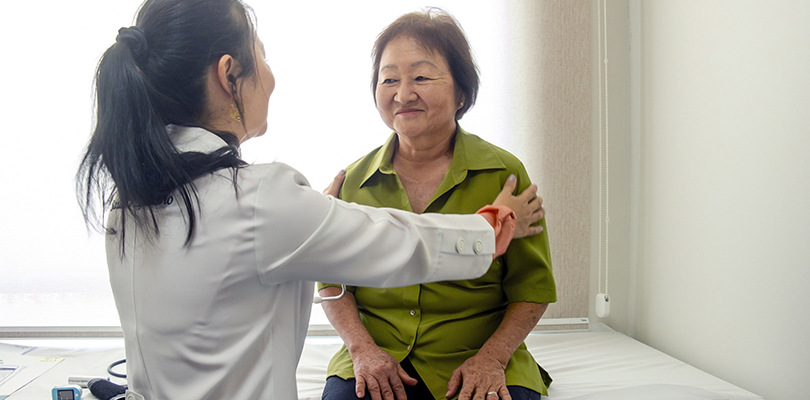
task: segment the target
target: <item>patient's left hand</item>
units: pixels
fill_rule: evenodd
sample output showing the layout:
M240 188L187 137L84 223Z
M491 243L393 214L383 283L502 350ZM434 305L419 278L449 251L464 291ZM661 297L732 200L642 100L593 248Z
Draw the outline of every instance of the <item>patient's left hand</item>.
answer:
M504 366L494 358L483 355L479 353L466 361L458 368L454 371L451 378L448 383L448 391L445 397L449 399L457 393L460 383L461 387L458 399L463 400L475 399L476 400L492 400L497 399L495 395L488 395L489 392L497 392L500 399L511 400L511 397L507 388L505 380Z

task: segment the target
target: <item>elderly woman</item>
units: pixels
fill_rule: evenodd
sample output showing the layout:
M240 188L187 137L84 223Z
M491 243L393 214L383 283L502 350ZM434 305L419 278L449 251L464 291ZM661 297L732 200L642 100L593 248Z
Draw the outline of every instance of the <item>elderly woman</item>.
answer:
M486 274L478 279L432 283L388 289L350 287L344 299L324 304L326 314L346 344L330 361L324 400L367 398L403 399L450 398L457 395L461 399L535 399L546 393L552 379L538 366L523 342L551 302L556 301L556 290L551 268L547 233L511 242L505 255L494 260ZM523 164L514 156L461 129L457 122L475 102L479 81L469 45L458 23L449 14L434 9L402 16L383 31L375 42L372 87L377 108L384 122L394 131L385 144L348 167L340 195L343 200L381 207L389 207L422 213L470 213L491 201L506 181L516 177L519 190L531 186ZM328 284L319 284L321 296L334 296L340 289ZM543 221L535 229L545 230Z

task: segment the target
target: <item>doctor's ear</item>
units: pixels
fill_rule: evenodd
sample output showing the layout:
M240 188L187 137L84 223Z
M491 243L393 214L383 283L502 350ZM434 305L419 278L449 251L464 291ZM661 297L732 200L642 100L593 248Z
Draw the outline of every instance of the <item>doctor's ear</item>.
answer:
M217 80L221 88L228 96L232 97L236 94L237 79L236 77L238 73L238 62L231 56L226 54L221 57L215 65Z

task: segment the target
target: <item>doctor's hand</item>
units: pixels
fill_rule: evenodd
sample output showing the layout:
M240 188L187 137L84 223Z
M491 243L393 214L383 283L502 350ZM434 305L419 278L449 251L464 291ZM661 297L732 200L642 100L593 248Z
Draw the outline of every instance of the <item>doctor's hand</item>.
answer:
M448 383L448 391L445 397L449 399L458 392L458 400L493 400L499 398L505 400L512 400L507 388L505 378L505 366L501 365L495 358L488 357L480 353L468 359L458 368L453 373ZM461 388L459 392L459 385Z
M537 186L533 184L526 188L523 192L516 196L513 195L517 185L515 176L511 174L505 183L503 188L493 203L493 205L505 205L511 209L516 214L514 239L540 234L544 229L541 225L531 226L536 223L544 218L545 212L542 206L544 200L536 194L537 190Z
M366 387L372 400L408 400L403 384L414 386L418 381L407 374L394 357L375 345L371 345L354 351L351 355L356 382L356 393L358 398L364 398Z
M339 198L340 189L345 179L345 170L341 170L335 177L328 187L323 191L323 195L330 195L336 198Z

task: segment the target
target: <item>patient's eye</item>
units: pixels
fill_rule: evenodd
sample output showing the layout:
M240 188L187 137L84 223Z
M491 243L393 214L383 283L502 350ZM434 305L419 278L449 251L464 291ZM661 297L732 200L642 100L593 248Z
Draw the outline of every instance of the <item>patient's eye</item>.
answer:
M380 83L383 84L392 84L397 82L397 80L396 79L388 78L389 79L385 79Z

